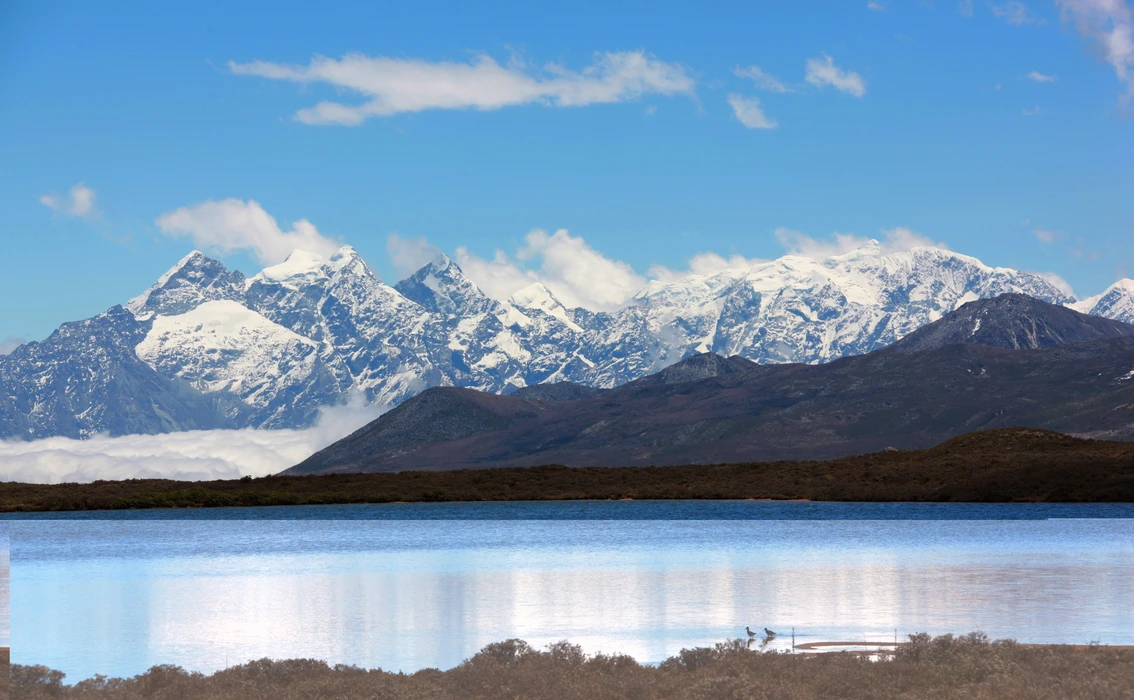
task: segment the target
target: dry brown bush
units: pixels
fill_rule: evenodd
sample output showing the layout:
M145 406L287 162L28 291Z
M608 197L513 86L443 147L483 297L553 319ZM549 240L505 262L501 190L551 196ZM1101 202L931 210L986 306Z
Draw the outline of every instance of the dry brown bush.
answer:
M1134 650L1126 648L1020 645L1010 640L990 641L981 633L958 636L913 635L891 660L873 661L846 652L811 655L751 651L742 640L733 640L708 648L685 650L656 666L641 665L628 656L585 655L580 648L563 641L538 651L519 639L492 644L448 672L429 669L412 674L391 673L311 660L255 661L206 676L171 666L157 666L131 679L107 679L100 676L67 686L61 673L39 666L12 666L12 698L71 698L179 700L191 698L230 700L381 698L391 700L507 699L602 700L725 700L829 698L1074 698L1111 699L1134 698Z

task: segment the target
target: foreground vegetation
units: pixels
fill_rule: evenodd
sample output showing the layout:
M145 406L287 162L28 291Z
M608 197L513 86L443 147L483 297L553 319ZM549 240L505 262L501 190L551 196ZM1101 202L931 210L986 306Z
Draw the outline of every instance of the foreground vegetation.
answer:
M1083 440L1045 430L1001 429L960 436L929 450L883 452L818 462L785 462L657 467L542 467L259 478L191 483L156 479L49 485L0 483L0 511L34 511L449 501L620 499L800 499L833 501L1104 502L1134 502L1134 443Z
M912 635L891 660L872 661L845 652L810 656L750 651L741 640L681 652L656 666L644 666L627 656L585 655L580 648L562 641L538 652L519 639L495 643L448 672L431 669L411 674L390 673L311 660L255 661L206 676L171 666L157 666L131 679L107 679L100 676L67 686L61 673L39 666L12 666L11 683L12 699L67 698L169 700L187 698L247 700L318 698L380 698L394 700L423 700L519 698L559 700L825 698L1134 698L1134 650L1102 647L1024 646L1009 640L992 641L975 632L964 637Z

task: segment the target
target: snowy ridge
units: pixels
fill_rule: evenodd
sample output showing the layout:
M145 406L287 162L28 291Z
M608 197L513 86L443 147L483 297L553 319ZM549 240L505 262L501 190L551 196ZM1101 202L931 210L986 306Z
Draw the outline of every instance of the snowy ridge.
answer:
M990 267L971 257L929 246L886 255L874 241L857 250L822 260L793 255L736 270L647 284L625 309L600 313L565 306L538 282L500 302L485 295L449 257L441 256L393 287L382 282L349 245L328 258L302 250L249 278L194 250L127 306L136 327L128 343L143 363L171 381L182 382L225 405L232 427L303 427L311 424L320 406L339 404L358 392L373 404L395 404L431 386L454 385L499 393L546 382L568 381L603 388L617 386L700 352L736 355L762 363L822 362L883 347L972 300L1016 292L1117 320L1134 321L1134 282L1124 279L1099 296L1077 303L1040 277L1010 269ZM55 434L44 422L36 435ZM90 406L93 415L109 407Z
M1123 279L1116 282L1102 293L1069 305L1070 307L1082 313L1105 317L1130 323L1134 323L1134 280L1128 279Z

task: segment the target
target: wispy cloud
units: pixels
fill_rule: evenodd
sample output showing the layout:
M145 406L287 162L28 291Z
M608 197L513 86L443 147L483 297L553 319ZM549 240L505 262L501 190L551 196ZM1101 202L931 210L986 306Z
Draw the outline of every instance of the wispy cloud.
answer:
M1029 117L1037 115L1042 111L1040 105L1035 105L1032 107L1023 109L1022 113L1025 117Z
M834 60L830 55L822 54L821 58L811 58L806 63L806 78L807 82L817 87L829 86L859 98L864 97L866 90L865 82L857 72L844 70L835 65Z
M72 187L67 196L60 195L56 193L47 194L38 198L39 202L55 211L65 215L89 219L96 216L95 201L96 196L94 190L80 182Z
M1027 25L1041 25L1046 23L1045 19L1034 14L1026 4L1017 0L1013 0L1001 5L993 5L992 8L994 15L1003 19L1009 24L1018 26Z
M1120 83L1125 87L1125 98L1134 97L1134 17L1127 0L1056 0L1064 21L1073 20L1080 35L1087 39L1113 68Z
M867 4L867 9L874 11L885 11L886 7L881 3L874 0L870 0Z
M10 337L0 342L0 356L7 355L25 342L22 338Z
M751 269L754 265L768 261L757 258L750 258L737 254L726 257L714 252L706 251L694 255L689 261L687 268L683 270L674 270L662 265L654 265L650 267L648 275L651 279L666 283L674 281L692 275L711 275L729 271L741 271Z
M836 233L826 240L814 238L803 233L783 228L775 230L776 238L788 253L820 260L847 253L877 243L880 250L885 254L907 251L915 247L933 247L949 250L945 243L934 241L930 238L905 227L897 227L882 231L881 241L852 234L844 234Z
M306 65L290 65L259 61L227 64L232 73L300 83L324 83L359 94L364 100L357 104L324 101L295 113L295 119L308 124L358 125L369 118L435 109L468 109L489 110L532 103L558 107L569 107L628 101L649 94L671 95L692 93L696 83L691 74L681 64L664 62L643 51L597 53L591 66L576 71L557 64L546 64L542 70L532 70L516 61L506 66L483 54L468 62L431 62L426 60L368 56L354 52L339 59L316 56Z
M1058 290L1063 293L1074 298L1078 298L1071 285L1068 281L1058 274L1053 272L1030 272L1035 275L1046 281Z
M1053 75L1047 75L1034 70L1023 76L1027 79L1039 83L1049 83L1057 81L1057 76Z
M274 218L255 201L231 198L219 201L211 200L162 214L155 222L163 234L172 238L189 237L197 247L217 250L223 253L244 250L252 252L260 262L271 265L283 262L296 248L329 257L342 245L322 235L311 222L303 219L293 222L291 231L283 231Z
M750 129L773 129L777 127L777 122L764 113L757 98L746 98L734 93L727 96L727 102L732 108L735 116L741 124Z
M428 242L425 236L413 239L405 238L395 233L389 235L387 239L387 253L399 277L404 278L409 276L426 265L438 259L441 255L442 251Z
M1048 244L1054 242L1056 238L1056 233L1052 231L1044 229L1035 229L1033 233L1039 242Z
M958 4L958 12L963 16L968 17L972 17L974 13L973 4L973 0L960 0Z
M777 78L771 75L755 65L744 67L738 67L734 69L734 74L739 77L751 80L756 88L770 92L783 93L793 92L790 88L785 85Z

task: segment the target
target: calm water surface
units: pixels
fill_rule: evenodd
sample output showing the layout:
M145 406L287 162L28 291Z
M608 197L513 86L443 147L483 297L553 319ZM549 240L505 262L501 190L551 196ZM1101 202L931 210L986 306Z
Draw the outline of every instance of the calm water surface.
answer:
M724 502L722 503L440 504L114 513L10 521L12 662L43 664L65 671L71 682L97 673L129 676L161 662L206 672L255 658L309 657L392 670L451 667L491 642L518 636L538 646L565 638L591 651L629 653L641 661L657 661L682 649L743 635L743 625L778 630L780 644L790 643L791 627L801 641L844 639L892 640L895 634L982 631L1030 642L1134 644L1134 506L936 505Z

